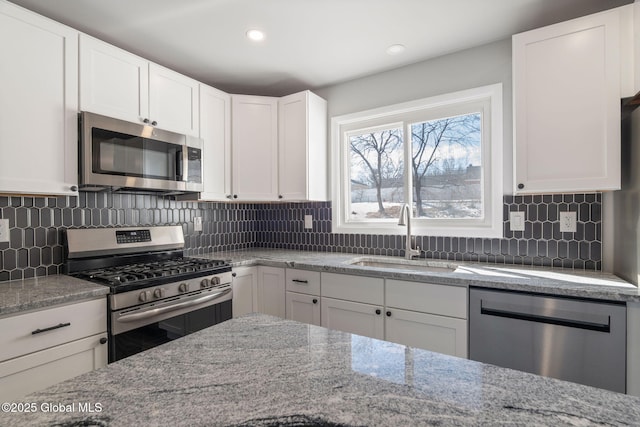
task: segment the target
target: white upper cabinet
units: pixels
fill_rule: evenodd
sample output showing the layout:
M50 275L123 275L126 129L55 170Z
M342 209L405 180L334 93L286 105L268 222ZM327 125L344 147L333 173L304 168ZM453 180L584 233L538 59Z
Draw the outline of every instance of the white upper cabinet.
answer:
M232 95L232 188L233 198L245 201L272 201L277 199L278 193L278 159L277 146L278 142L277 119L278 99L273 97L241 95Z
M199 111L200 115L200 136L203 140L203 180L204 190L200 196L200 200L228 200L231 196L231 95L211 87L201 84L199 97L200 101Z
M139 122L149 117L149 61L99 40L81 33L80 38L80 111L89 111L111 117L134 122Z
M198 124L199 118L198 110L199 100L199 83L195 80L153 63L149 64L149 115L152 120L157 122L158 127L176 132L195 136L199 136L199 128Z
M631 54L630 43L627 39L629 19L624 14L632 12L629 8L623 7L519 34L513 36L514 138L514 184L516 193L578 192L585 191L614 190L620 188L620 100L623 88L621 76L625 79L630 75L622 69L624 55Z
M166 130L195 136L199 136L199 100L199 83L195 80L163 67L104 42L83 34L80 38L80 110L92 112L133 122L147 122Z
M327 146L326 123L327 108L326 101L309 91L305 91L280 98L242 95L232 95L232 134L233 168L232 191L234 199L253 201L295 200L327 200Z
M78 32L70 28L7 2L0 2L0 193L38 194L77 194L78 172L77 163L78 59Z
M279 192L279 198L285 200L327 200L327 141L326 128L327 104L325 100L309 91L305 91L280 98L278 102L278 110Z

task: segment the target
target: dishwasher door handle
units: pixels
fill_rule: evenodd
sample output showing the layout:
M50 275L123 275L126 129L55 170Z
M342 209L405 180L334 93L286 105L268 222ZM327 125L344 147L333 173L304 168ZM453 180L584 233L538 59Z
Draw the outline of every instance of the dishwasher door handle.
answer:
M562 317L520 312L496 307L492 307L483 300L481 302L481 314L513 319L556 325L595 331L609 333L611 329L611 317L608 315L606 323L575 319L571 319Z

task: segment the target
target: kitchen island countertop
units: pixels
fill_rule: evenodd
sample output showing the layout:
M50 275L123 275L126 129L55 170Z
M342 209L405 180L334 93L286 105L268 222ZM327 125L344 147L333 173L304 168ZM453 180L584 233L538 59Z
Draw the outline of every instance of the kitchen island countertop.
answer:
M640 425L640 398L502 368L268 316L254 314L225 322L125 359L28 396L15 403L29 404L32 410L0 411L0 426L74 426L85 425L118 426L142 425L237 426L314 425L331 426L452 425L538 425L542 426L581 425Z

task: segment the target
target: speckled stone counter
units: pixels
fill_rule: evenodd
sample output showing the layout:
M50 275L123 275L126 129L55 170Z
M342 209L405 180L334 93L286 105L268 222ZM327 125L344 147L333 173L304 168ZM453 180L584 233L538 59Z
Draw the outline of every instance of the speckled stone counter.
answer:
M587 298L616 301L631 301L640 302L640 293L639 288L611 274L600 272L553 268L432 260L421 260L424 264L431 263L435 265L450 265L456 270L450 273L401 270L390 268L353 265L354 262L366 260L389 260L391 257L336 253L313 252L267 249L251 249L238 251L211 253L202 257L229 259L234 266L251 265L262 265L349 274L417 281L428 283L463 286L478 286L487 288L523 291L563 296ZM403 262L404 258L394 258L398 262Z
M44 308L55 305L100 297L109 293L109 288L65 275L54 275L4 282L0 282L0 316L18 313L25 311Z
M507 425L537 426L640 425L640 398L496 367L484 364L263 315L251 315L220 324L59 384L19 400L35 411L30 413L0 413L0 426L72 426L89 425L112 426L288 426L322 425L327 426Z

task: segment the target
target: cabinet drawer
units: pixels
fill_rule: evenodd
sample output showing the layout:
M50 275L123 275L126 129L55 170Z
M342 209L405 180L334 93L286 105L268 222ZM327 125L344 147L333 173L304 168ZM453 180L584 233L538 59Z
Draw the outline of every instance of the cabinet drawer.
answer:
M307 294L320 295L320 272L312 271L293 269L286 269L286 290Z
M391 307L458 318L467 319L467 289L464 287L452 286L387 279L386 284L386 306Z
M106 300L105 298L51 308L40 311L0 319L0 330L3 334L0 338L0 361L6 360L93 335L105 332L107 328L106 309Z
M81 374L103 367L107 365L107 349L106 340L106 332L89 337L0 363L0 400L5 401L19 398L27 394L38 391Z
M384 279L331 273L321 273L322 290L322 296L371 304L380 305L384 305Z

